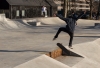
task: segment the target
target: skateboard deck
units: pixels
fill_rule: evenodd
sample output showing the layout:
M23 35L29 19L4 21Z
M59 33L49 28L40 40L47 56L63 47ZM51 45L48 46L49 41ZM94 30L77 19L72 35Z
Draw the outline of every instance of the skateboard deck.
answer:
M71 55L71 51L65 47L60 43L57 43L57 46L62 49L63 53L61 54L66 55Z

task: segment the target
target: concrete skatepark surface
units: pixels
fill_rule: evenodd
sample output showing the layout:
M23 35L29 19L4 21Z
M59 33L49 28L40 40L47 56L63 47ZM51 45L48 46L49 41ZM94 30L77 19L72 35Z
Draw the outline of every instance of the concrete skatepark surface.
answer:
M58 48L56 44L56 43L60 42L61 43L68 48L69 37L67 33L62 32L57 39L58 40L52 41L53 37L60 26L65 26L65 22L56 17L40 18L18 19L12 20L5 18L4 14L1 14L0 17L0 68L52 68L50 67L55 68L99 68L100 66L100 57L99 59L100 53L100 41L99 36L100 38L100 33L99 26L97 29L97 26L94 26L94 23L100 23L100 21L98 20L86 20L80 19L77 21L78 25L76 26L74 38L73 43L73 47L74 49L70 50L82 56L84 58L73 58L73 61L70 55L68 59L67 56L63 57L58 57L57 59L53 59L45 55L46 53L54 50ZM37 22L41 22L41 25L37 26L32 23L36 23ZM64 58L66 61L63 60ZM62 60L60 60L61 58ZM30 23L27 23L28 22ZM78 60L75 60L76 59Z

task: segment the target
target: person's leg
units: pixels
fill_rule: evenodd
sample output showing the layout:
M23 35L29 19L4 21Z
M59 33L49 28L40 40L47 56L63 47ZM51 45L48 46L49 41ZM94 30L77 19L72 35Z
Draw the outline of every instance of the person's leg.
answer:
M47 11L45 11L45 17L47 17Z
M41 15L43 16L43 11L41 11Z
M72 44L73 38L73 33L69 33L70 38L69 43L69 48L72 48Z
M66 27L67 28L63 27L60 27L53 39L54 40L57 38L61 31L63 31L69 34L70 38L69 43L69 48L72 48L72 44L73 38L74 33L70 32L68 28Z
M45 17L45 12L43 12L43 16Z
M64 27L60 27L57 32L53 39L54 40L57 38L61 31L62 31L66 32L66 28Z

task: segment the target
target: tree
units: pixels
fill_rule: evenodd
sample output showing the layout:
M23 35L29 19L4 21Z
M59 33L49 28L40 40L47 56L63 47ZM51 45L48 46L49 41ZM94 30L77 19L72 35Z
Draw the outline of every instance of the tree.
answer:
M95 1L91 0L85 0L87 4L88 3L90 7L90 17L92 20L92 15L93 3Z
M63 10L64 16L65 18L67 15L67 0L64 0Z
M100 18L99 17L100 7L100 0L99 1L98 12L97 11L96 19Z
M67 17L69 13L68 11L72 11L71 10L73 6L73 10L76 10L76 5L75 4L76 0L63 0L64 4L63 7L64 11L63 14L64 12L64 17ZM72 4L69 3L72 2Z

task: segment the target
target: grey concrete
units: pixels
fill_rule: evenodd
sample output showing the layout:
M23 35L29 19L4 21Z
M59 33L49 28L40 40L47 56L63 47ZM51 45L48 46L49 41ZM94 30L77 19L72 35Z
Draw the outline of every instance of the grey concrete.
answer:
M55 44L59 42L66 46L68 45L69 37L67 33L62 32L57 39L58 40L52 41L53 37L60 26L65 26L65 23L59 19L55 17L53 18L42 18L26 19L22 19L16 20L4 19L6 20L6 24L4 20L3 22L1 17L0 19L0 23L2 28L0 30L0 68L13 68L28 61L40 56L47 53L48 52L52 51L58 48ZM100 37L100 30L93 27L94 25L94 23L99 23L100 21L81 20L81 18L78 22L78 25L76 27L75 34L73 42L73 47L76 44L84 43L93 41ZM40 21L42 25L40 26L33 26L27 23L29 21ZM82 62L78 63L81 64L91 63L89 62L94 63L90 61L95 61L95 57L94 56L94 60L88 59L88 62L86 57ZM76 68L81 68L80 66L78 67L78 64L76 64ZM9 26L4 26L7 24ZM77 49L74 51L77 52ZM10 25L10 22L13 22L11 23ZM14 24L12 25L11 25L12 23ZM93 67L96 68L96 66ZM1 23L2 21L2 25ZM82 55L84 55L83 53ZM85 66L84 68L86 68ZM9 27L10 26L10 29ZM81 50L81 47L80 48Z
M59 56L61 57L57 57L56 60L58 60L58 61L63 63L69 66L70 67L72 67L84 59L83 57L70 56Z
M76 56L78 57L74 56L61 56L57 58L56 59L61 62L73 68L73 67L78 68L99 68L100 66L100 57L99 59L100 53L100 38L95 40L94 41L81 43L77 44L76 43L73 47L73 49L69 49L67 45L66 48L75 53L81 56L82 57L80 57Z
M50 67L55 68L70 68L70 67L60 62L58 62L58 61L51 58L45 55L41 55L43 56L40 56L27 62L22 64L15 67L13 68L52 68Z

